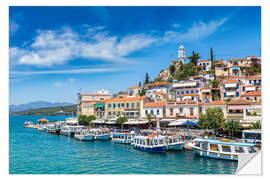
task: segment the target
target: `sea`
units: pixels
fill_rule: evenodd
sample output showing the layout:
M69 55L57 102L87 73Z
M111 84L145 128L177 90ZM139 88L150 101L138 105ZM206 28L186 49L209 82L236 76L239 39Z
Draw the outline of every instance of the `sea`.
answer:
M45 118L51 121L56 120L65 120L66 116L9 116L9 173L12 174L235 174L237 167L237 162L233 161L219 160L207 158L203 158L196 155L191 151L187 151L177 152L171 151L164 153L154 153L146 152L135 149L130 145L112 143L112 141L95 141L87 142L75 140L74 138L58 135L49 134L35 129L24 128L24 121L33 121L34 123L41 118Z

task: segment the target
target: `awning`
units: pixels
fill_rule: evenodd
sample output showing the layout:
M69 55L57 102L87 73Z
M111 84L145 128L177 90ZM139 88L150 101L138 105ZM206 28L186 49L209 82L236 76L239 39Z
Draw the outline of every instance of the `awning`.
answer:
M95 108L104 107L104 103L98 103L100 104L95 104L94 108L95 106Z
M188 126L186 125L193 126L198 126L198 124L194 122L188 121L185 122L180 125L184 126Z
M230 84L225 84L225 88L236 87L237 85L237 83L228 83Z
M232 70L239 70L239 67L233 67Z
M183 119L179 119L175 121L174 121L167 125L170 126L177 126L192 125L197 126L199 125L195 122L199 120L195 119L197 120Z
M127 125L133 125L142 124L146 124L149 122L147 121L130 121L123 123Z
M234 96L235 94L235 92L226 92L226 95L229 96Z
M231 110L241 110L245 108L245 107L237 105L233 106L228 106L228 109Z

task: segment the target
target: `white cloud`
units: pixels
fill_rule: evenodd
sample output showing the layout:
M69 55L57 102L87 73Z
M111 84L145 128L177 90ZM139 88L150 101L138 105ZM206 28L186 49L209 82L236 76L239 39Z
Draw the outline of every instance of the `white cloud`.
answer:
M24 64L40 66L50 66L59 64L63 64L70 60L77 58L93 59L97 59L105 61L118 62L129 62L124 58L131 53L142 49L148 46L157 40L153 37L142 34L128 36L121 38L114 36L110 36L107 31L103 31L104 27L98 27L94 28L88 28L86 36L80 36L69 28L65 28L60 31L45 31L39 30L37 35L34 39L33 43L29 47L24 49L16 47L12 47L10 52L11 54L11 60L16 59L15 61L19 64ZM17 55L13 54L15 49Z
M172 25L175 29L176 28L180 27L180 24L175 23Z
M183 42L192 41L197 41L205 38L216 32L220 26L221 27L227 20L227 18L224 18L218 21L211 21L207 23L201 22L203 21L195 22L194 22L192 27L187 30L187 31L183 33L175 31L170 31L170 30L165 32L164 40L167 41L179 41Z
M63 87L67 85L65 82L62 82L58 81L60 82L55 82L54 81L53 86L58 87Z
M120 70L116 68L86 68L84 69L75 69L59 70L37 71L11 71L10 73L11 77L14 76L25 75L23 76L32 75L49 74L86 74L95 73L112 72Z
M70 78L67 80L71 83L75 82L76 79L72 78Z

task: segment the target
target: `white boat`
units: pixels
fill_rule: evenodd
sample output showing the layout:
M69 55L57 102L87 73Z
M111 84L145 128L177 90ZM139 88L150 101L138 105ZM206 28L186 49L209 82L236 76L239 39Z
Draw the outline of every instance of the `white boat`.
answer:
M77 130L75 133L74 138L82 141L93 141L95 138L95 134L94 136L93 131L82 129L84 130Z
M116 143L129 144L131 144L132 143L134 139L135 133L136 132L132 131L130 132L114 132L112 137L112 141Z
M102 129L92 129L92 130L95 134L95 139L98 140L109 140L110 138L110 129L104 128L100 128Z
M24 126L24 127L28 127L29 126L34 125L32 121L25 121Z
M61 127L61 130L60 134L63 135L74 137L75 133L75 131L78 131L83 130L84 126L75 126L69 125L65 125Z
M184 144L184 142L182 138L181 137L167 136L166 135L167 150L174 150L179 151L183 150L185 142Z
M165 152L167 147L165 136L158 135L154 134L147 136L135 136L134 138L134 142L131 144L135 147L134 148L145 151L154 152Z
M203 157L207 157L219 159L230 160L238 160L238 156L242 154L249 154L256 153L256 152L255 148L254 150L255 144L237 142L231 141L227 139L216 140L204 138L196 138L191 143L187 144L192 147L195 154L196 154Z

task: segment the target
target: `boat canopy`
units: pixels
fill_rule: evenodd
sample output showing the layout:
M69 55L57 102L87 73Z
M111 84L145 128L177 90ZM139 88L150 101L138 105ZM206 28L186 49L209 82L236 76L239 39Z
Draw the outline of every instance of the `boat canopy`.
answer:
M207 142L211 144L219 144L231 146L243 146L248 147L255 146L255 144L247 143L236 142L232 141L228 142L224 142L219 140L209 139L198 138L194 139L195 143L196 141L199 142Z

